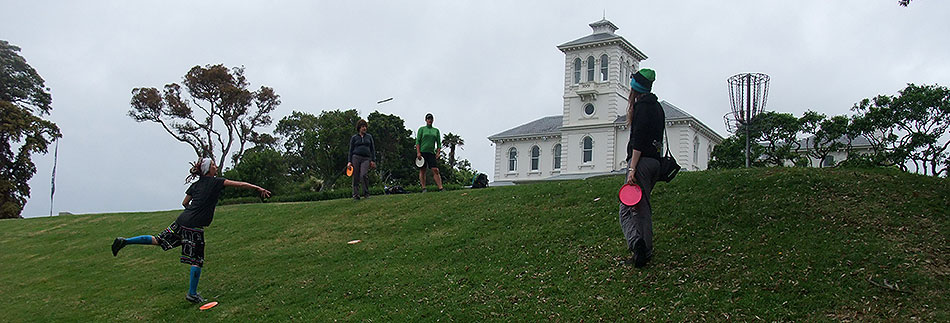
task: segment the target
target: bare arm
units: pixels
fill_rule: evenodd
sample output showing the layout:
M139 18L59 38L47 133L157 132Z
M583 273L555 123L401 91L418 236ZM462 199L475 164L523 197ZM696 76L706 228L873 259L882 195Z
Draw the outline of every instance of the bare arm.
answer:
M271 192L256 185L250 183L238 181L224 180L224 186L233 187L238 187L252 189L256 190L260 193L261 197L267 198L271 196Z
M630 160L627 174L627 178L626 183L631 185L636 184L635 174L637 165L642 153L641 151L634 149L631 152L631 160Z
M186 195L182 203L183 207L188 207L192 198L190 195Z

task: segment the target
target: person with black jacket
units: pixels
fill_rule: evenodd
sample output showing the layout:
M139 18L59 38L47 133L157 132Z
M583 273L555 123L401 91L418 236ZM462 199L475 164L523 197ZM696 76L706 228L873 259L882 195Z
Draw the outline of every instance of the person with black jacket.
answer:
M633 253L633 257L623 263L643 267L653 257L652 209L650 195L658 177L660 164L659 160L665 121L665 114L655 94L651 93L653 83L655 79L655 72L650 69L641 69L633 74L628 102L626 123L631 131L627 148L627 157L628 169L625 184L639 185L642 191L641 201L632 207L620 203L619 217L622 230L626 240L628 249Z
M360 192L359 187L362 182L363 189L362 194L363 198L369 198L369 187L368 176L369 170L376 167L375 160L376 151L373 137L367 133L368 125L366 121L362 119L358 121L356 126L358 133L351 137L349 149L349 162L347 167L354 167L352 176L353 180L353 200L360 200Z

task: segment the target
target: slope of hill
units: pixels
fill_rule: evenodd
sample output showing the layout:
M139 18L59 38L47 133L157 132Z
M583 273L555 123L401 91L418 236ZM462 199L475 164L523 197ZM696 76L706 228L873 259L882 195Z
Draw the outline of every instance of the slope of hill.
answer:
M886 170L845 170L778 168L683 173L672 184L660 183L654 193L656 256L643 270L617 264L628 255L618 223L616 191L623 178L609 177L475 190L374 197L365 201L339 200L316 202L219 206L212 226L206 229L207 255L199 291L221 305L204 313L184 300L189 269L178 262L178 249L166 252L152 246L129 246L114 258L109 250L113 237L160 233L179 212L77 215L0 222L0 309L4 321L169 320L396 320L619 320L897 320L950 321L949 181Z

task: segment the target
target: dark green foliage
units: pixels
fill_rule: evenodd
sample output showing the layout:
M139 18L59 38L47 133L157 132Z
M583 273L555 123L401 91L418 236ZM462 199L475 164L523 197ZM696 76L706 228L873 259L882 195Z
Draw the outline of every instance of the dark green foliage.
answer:
M224 170L229 153L236 143L237 149L231 160L240 160L248 143L256 140L266 144L266 137L262 137L254 130L272 123L270 113L280 105L279 97L272 88L263 86L257 91L249 91L243 67L228 68L218 63L217 65L195 66L184 76L183 81L187 95L182 96L182 87L176 83L167 84L162 92L154 88L136 88L132 90L131 110L127 114L138 122L154 122L159 124L175 139L190 145L198 157L217 157L217 165ZM224 129L215 128L216 123L224 125Z
M456 148L460 149L464 144L464 140L459 136L450 132L444 134L441 142L442 144L442 148L449 148L448 161L448 165L452 167L456 167L456 160L455 156Z
M845 116L840 115L829 118L822 114L812 111L807 111L800 120L802 127L802 131L807 137L805 142L807 150L806 155L818 159L818 165L808 165L811 166L824 167L824 160L833 152L841 150L849 146L838 139L846 137L849 125L849 119Z
M725 139L719 144L714 147L709 164L709 169L717 169L740 168L745 167L745 157L746 141L744 131L737 131L736 134ZM753 167L763 166L763 162L760 157L764 149L761 145L758 145L753 142L750 146L750 162Z
M293 111L290 116L285 117L279 121L274 132L284 141L284 157L289 169L290 177L297 178L306 178L317 175L318 169L316 162L317 146L316 140L317 136L317 117L311 114L303 112Z
M507 187L374 197L364 201L345 199L308 203L273 203L217 207L215 222L206 229L207 256L198 291L221 304L205 312L184 301L188 278L188 267L178 262L178 250L164 252L152 246L129 246L113 258L108 248L112 237L157 233L174 219L180 211L103 215L82 215L0 222L0 309L6 321L337 321L605 321L609 322L790 321L900 321L943 322L950 320L948 265L950 187L948 180L883 169L862 170L795 168L760 168L681 173L673 183L657 185L653 197L656 253L652 263L641 270L616 264L629 255L618 224L616 192L623 179L617 176Z
M802 125L799 119L788 113L781 113L769 111L755 117L755 140L763 145L762 156L764 164L775 166L784 166L786 162L790 162L794 163L798 155L796 151L801 148L798 142L797 136L802 129Z
M239 162L231 169L223 173L222 176L230 180L241 181L255 184L269 190L275 195L290 193L287 189L289 180L287 174L287 167L283 158L280 153L270 148L257 146L247 150L244 154ZM254 197L259 196L259 192L252 190L231 189L225 190L222 194L222 198L245 197Z
M871 99L864 99L852 108L858 114L852 121L852 131L863 135L869 139L876 152L870 159L876 163L885 166L894 166L907 170L905 164L909 162L915 166L914 171L935 176L946 176L950 165L950 153L947 148L950 143L946 136L950 127L950 89L937 85L928 85L920 86L910 83L906 88L900 91L898 96L880 95Z
M414 141L412 132L405 128L404 122L399 116L385 114L375 111L368 116L368 132L374 137L377 153L377 166L379 171L378 176L389 185L394 184L405 186L418 181L418 171L414 163L415 155Z
M36 168L30 157L35 153L46 153L51 142L62 135L56 124L41 118L52 110L51 97L40 75L18 54L20 48L0 39L0 218L18 218L30 194L29 181L36 172Z

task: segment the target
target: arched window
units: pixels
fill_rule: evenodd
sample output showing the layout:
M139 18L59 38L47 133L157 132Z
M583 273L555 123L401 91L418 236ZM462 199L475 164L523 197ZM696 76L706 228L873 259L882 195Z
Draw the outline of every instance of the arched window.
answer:
M601 80L603 81L607 81L608 79L608 66L609 60L608 56L605 54L601 56Z
M587 81L590 82L594 81L595 67L595 61L593 56L589 56L587 60L587 69L588 67L587 74Z
M581 67L582 63L580 58L576 58L574 62L574 84L578 84L580 82L581 74Z
M698 170L698 156L700 143L699 142L698 136L696 136L695 138L694 136L693 151L693 164Z
M553 165L553 169L557 169L556 170L561 168L561 144L557 144L554 146L554 150L553 157L554 155Z
M539 170L540 148L536 145L531 148L531 171L535 171Z
M591 137L587 136L585 136L583 140L583 144L582 148L583 154L583 163L588 163L592 161L593 144L592 139Z
M508 153L509 161L508 169L511 173L512 172L517 170L517 149L513 147L511 148L510 148Z

